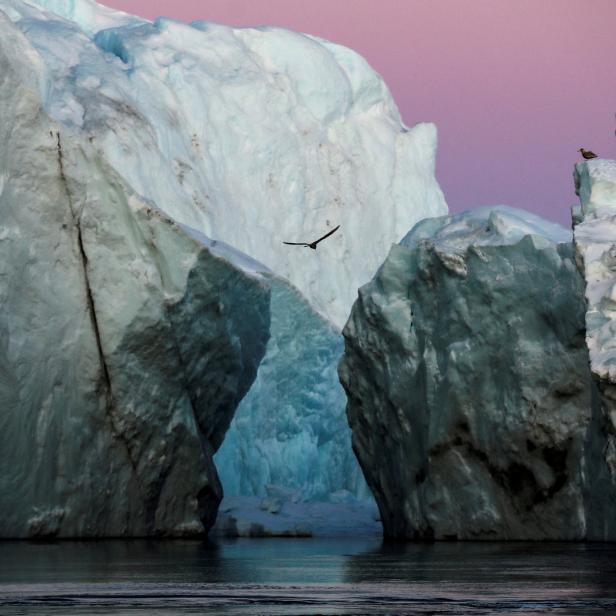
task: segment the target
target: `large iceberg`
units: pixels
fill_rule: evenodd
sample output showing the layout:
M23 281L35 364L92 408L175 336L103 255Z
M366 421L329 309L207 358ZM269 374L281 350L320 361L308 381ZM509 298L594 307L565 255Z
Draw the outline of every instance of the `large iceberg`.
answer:
M20 30L0 12L0 340L0 537L78 537L203 534L213 523L222 492L212 458L240 400L253 382L269 336L269 287L263 272L245 267L242 255L222 254L134 192L81 135L47 117L40 98L49 86L43 61Z
M226 444L217 458L228 493L253 497L281 488L303 501L368 496L350 445L350 436L344 415L344 396L334 371L343 345L340 333L359 285L367 281L390 247L413 224L424 217L448 211L433 173L437 131L431 123L406 128L383 81L358 54L336 44L276 28L232 28L202 21L189 25L166 19L151 22L103 7L89 0L0 0L0 9L29 43L26 58L38 67L37 89L43 109L61 128L83 142L138 199L209 249L234 253L232 260L240 268L236 248L265 265L255 267L271 287L272 330L264 361L253 390L239 408ZM342 228L315 251L282 245L283 240L312 240L339 223Z
M586 337L590 363L596 394L593 399L593 429L590 434L593 441L592 471L589 476L592 509L597 513L589 526L589 536L597 540L614 539L616 535L616 517L613 513L616 509L616 160L592 160L577 164L574 173L576 191L580 198L580 205L574 208L574 238L577 260L585 281L586 311L585 315Z
M528 213L500 206L479 209L453 216L421 221L391 252L372 281L361 289L345 331L345 351L339 374L346 390L353 445L378 504L386 536L409 539L585 539L590 525L599 525L607 519L589 503L587 478L596 472L593 447L586 441L593 423L588 355L584 340L584 284L575 263L570 231Z

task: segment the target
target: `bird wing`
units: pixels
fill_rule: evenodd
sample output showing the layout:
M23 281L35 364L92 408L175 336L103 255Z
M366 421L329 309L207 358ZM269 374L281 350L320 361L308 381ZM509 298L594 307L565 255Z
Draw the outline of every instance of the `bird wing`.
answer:
M312 243L315 245L317 244L334 233L340 226L340 224L333 229L317 240L316 240Z
M281 243L289 245L296 245L304 246L309 245L303 242L288 242L284 241Z

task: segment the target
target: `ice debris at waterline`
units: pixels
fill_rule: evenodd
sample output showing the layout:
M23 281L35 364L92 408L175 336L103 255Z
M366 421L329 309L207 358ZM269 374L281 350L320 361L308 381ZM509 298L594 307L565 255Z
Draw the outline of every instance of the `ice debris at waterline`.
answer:
M299 495L271 486L266 497L244 496L225 496L220 506L216 523L211 532L212 536L237 537L332 537L382 535L382 529L377 507L373 500L357 500L343 490L329 496L329 501L306 502L299 499Z
M592 467L596 472L589 473L590 492L594 497L591 503L591 509L599 514L590 520L589 535L595 539L614 539L616 535L616 420L616 161L599 159L577 164L574 173L576 191L580 198L580 206L574 208L574 239L577 261L586 283L586 342L589 352L590 366L597 393L593 400L593 429L590 436L593 443Z
M499 206L421 222L391 252L371 283L362 288L344 332L346 345L339 372L348 396L348 413L353 435L353 445L378 504L386 536L410 539L594 539L591 529L604 526L614 515L614 507L595 508L595 500L609 501L609 494L590 493L589 480L600 472L594 441L587 439L597 420L591 412L591 384L584 335L584 282L575 264L569 231L528 213Z
M80 537L202 534L214 521L222 490L212 460L239 402L254 379L269 336L269 288L261 274L219 256L151 204L135 194L123 179L78 136L60 127L43 112L39 92L45 88L45 72L39 58L21 32L0 13L0 167L2 171L0 187L0 332L0 537Z
M19 0L0 0L0 6L33 46L28 53L40 64L44 79L41 85L45 110L57 121L82 133L138 194L150 199L174 219L245 252L295 284L317 310L342 329L359 286L368 281L389 250L418 219L448 212L434 175L436 131L432 123L405 128L386 85L359 54L337 44L277 28L236 28L201 21L189 25L166 19L150 22L107 9L88 0L23 2ZM342 228L316 251L292 249L281 240L328 231L340 223Z

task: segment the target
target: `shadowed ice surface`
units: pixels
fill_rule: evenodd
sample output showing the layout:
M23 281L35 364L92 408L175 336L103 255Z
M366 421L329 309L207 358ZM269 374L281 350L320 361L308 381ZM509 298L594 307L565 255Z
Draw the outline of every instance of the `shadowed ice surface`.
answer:
M616 544L445 543L398 546L382 545L379 539L356 539L242 539L217 543L186 541L134 541L64 542L44 544L17 542L0 543L0 614L112 614L116 615L227 614L604 614L616 613Z

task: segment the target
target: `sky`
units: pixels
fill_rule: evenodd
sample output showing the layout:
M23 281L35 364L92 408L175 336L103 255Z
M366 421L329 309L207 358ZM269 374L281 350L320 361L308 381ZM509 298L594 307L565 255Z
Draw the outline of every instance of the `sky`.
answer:
M616 158L616 78L613 71L616 58L616 0L309 0L107 0L103 3L150 19L162 15L185 21L204 19L238 26L275 25L315 35L349 46L363 55L388 83L406 125L432 120L438 127L437 177L452 212L482 205L503 204L525 208L569 227L571 205L576 202L571 174L581 146L594 151L603 158Z

